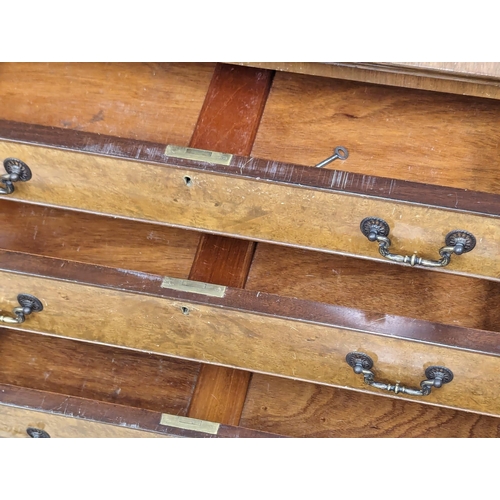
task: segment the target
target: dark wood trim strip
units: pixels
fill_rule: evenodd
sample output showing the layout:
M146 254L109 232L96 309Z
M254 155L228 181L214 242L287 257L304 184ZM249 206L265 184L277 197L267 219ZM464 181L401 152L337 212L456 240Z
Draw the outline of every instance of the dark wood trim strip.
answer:
M219 150L233 154L250 155L275 72L229 65L217 64L206 98L190 143L190 147L201 149ZM241 417L251 376L249 372L218 366L203 364L201 369L188 412L190 417L237 425ZM222 236L205 234L201 237L189 277L194 280L227 286L242 288L246 282L257 243Z
M435 323L411 318L382 314L306 300L228 287L223 298L213 297L192 293L175 291L161 287L163 276L134 272L14 252L0 251L0 271L9 272L74 283L169 299L242 311L248 313L269 316L351 330L361 331L365 333L453 348L486 354L500 356L500 333Z
M229 425L221 424L216 435L212 434L166 426L160 424L162 413L159 412L82 398L4 384L0 384L0 405L6 405L61 416L113 425L177 437L206 438L281 438L286 436Z
M352 173L340 170L321 169L243 156L234 156L230 165L226 166L164 156L166 144L150 143L71 130L0 120L0 139L48 147L164 165L173 168L184 168L211 173L276 183L301 188L310 188L410 203L463 212L468 212L492 216L500 216L500 195L393 179ZM232 149L219 142L220 151L230 153ZM352 152L347 162L355 162L355 152Z

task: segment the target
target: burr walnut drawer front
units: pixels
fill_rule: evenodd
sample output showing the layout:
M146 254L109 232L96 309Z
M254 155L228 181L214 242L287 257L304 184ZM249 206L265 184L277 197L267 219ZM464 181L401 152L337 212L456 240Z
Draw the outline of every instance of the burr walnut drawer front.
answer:
M0 251L2 316L11 318L9 326L33 332L182 358L385 395L414 399L421 402L500 416L500 401L497 395L497 379L500 368L498 333L450 326L256 292L229 288L141 273L119 270ZM43 307L31 307L25 295L37 298ZM23 295L17 304L18 293Z
M230 155L208 156L208 162L200 152L184 148L187 158L167 153L166 146L62 130L54 140L52 128L16 125L10 128L3 122L0 132L6 139L0 141L0 154L8 173L3 176L5 198L14 201L57 207L226 235L253 240L264 241L410 266L418 266L455 274L500 280L500 195L396 180ZM53 143L51 147L20 142L24 138L36 142Z
M205 421L174 414L163 413L156 411L78 397L4 384L0 384L0 437L15 438L139 438L172 437L220 438L229 437L284 437L278 435L234 426Z
M13 405L5 405L0 402L0 437L9 438L76 438L80 437L99 438L140 438L169 437L158 433L148 432L134 428L132 423L123 423L119 426L79 417L77 412L73 415L69 410L66 415L62 412L55 413L37 411ZM64 398L60 398L62 403L64 404Z

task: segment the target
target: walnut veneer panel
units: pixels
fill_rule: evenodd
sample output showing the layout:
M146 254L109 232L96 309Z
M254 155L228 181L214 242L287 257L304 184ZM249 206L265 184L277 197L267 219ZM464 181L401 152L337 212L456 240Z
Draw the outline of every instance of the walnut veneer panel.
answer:
M252 154L257 157L312 166L330 155L337 144L347 147L351 156L345 161L338 161L326 168L339 168L352 172L495 193L500 193L500 177L498 173L498 138L500 134L500 102L486 99L389 87L288 73L277 73L257 136Z
M376 312L480 329L499 331L500 317L500 284L495 282L459 276L446 275L425 270L373 262L336 255L327 255L310 251L260 243L257 248L246 285L246 289L317 301Z
M500 437L500 419L466 412L417 404L418 403L378 397L335 388L255 374L251 382L240 425L264 431L281 433L288 436L321 438L332 437L359 438L377 437L388 438L402 437L467 438L489 438Z
M0 68L0 118L94 132L151 141L165 141L187 146L199 115L214 70L215 64L181 63L1 63Z
M18 293L30 293L42 299L44 310L31 316L19 327L24 330L171 356L342 387L379 394L378 390L366 387L345 361L346 354L352 351L366 352L374 361L377 378L416 388L424 376L425 368L431 365L445 366L453 371L455 380L424 398L414 398L424 403L455 407L495 415L500 414L500 399L497 394L497 375L500 368L500 357L418 341L366 333L362 330L316 324L246 311L116 290L5 272L1 272L0 304L9 304ZM353 310L349 314L353 322L368 320L369 313ZM144 276L144 288L157 282L157 278ZM487 337L492 341L492 335L478 331L477 335ZM384 327L384 316L379 324Z

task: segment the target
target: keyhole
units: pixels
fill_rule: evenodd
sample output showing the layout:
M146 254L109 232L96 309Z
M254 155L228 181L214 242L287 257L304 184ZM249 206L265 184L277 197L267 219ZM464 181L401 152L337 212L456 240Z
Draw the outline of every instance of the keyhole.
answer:
M187 176L183 176L185 177L183 178L186 186L190 187L192 185L192 181L191 177Z

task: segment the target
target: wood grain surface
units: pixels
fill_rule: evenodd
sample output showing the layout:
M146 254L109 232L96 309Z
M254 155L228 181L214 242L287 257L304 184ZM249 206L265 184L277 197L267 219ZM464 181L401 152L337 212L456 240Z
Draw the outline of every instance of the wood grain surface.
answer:
M465 327L496 331L500 322L500 284L496 282L428 271L352 258L338 255L327 255L311 251L259 243L246 284L246 289L340 305L385 314L403 316Z
M448 324L434 323L406 317L394 316L295 298L227 287L223 287L222 295L214 295L194 289L190 291L181 291L165 282L163 276L59 260L12 252L0 251L0 268L4 274L21 275L45 280L57 287L59 282L67 282L76 287L85 286L94 288L121 292L138 296L148 296L171 301L185 301L192 304L216 308L226 308L247 314L254 314L345 329L354 330L385 336L467 350L483 354L500 355L500 346L497 332L465 328ZM12 294L4 296L14 308L17 294ZM187 311L180 311L189 316L189 306Z
M261 430L280 433L295 437L320 438L394 438L398 437L409 438L491 438L500 437L500 419L466 412L418 404L413 402L385 398L313 384L255 374L252 379L241 421L241 425Z
M319 319L315 311L297 309L296 313L301 319L285 319L277 316L280 302L288 302L283 298L276 297L276 315L262 315L238 309L216 307L189 300L170 299L24 275L2 272L1 304L7 304L20 292L33 294L44 302L44 310L29 317L20 329L95 343L160 354L342 387L384 395L381 391L366 386L345 362L345 355L352 351L364 352L374 359L376 379L418 388L427 367L433 365L445 366L454 372L454 381L424 398L395 395L404 399L415 399L423 403L464 409L494 415L500 414L500 402L496 396L496 376L500 364L498 334L475 330L471 331L410 320L400 320L382 315L370 317L369 313L353 310L350 327L325 326L325 319ZM471 342L472 349L463 350L444 346L422 338L432 329L453 333L449 341L458 343ZM493 356L475 352L482 339L489 341ZM398 320L402 329L401 335L418 335L413 340L393 337L398 330ZM364 318L378 334L369 333L366 328L356 329ZM142 274L142 283L152 283Z
M332 164L327 168L318 169L305 165L300 165L233 154L227 166L202 160L185 159L166 155L166 144L142 141L86 132L0 120L0 132L1 142L17 143L120 159L125 159L166 166L180 170L193 170L203 173L210 173L243 179L251 179L294 187L312 188L329 192L353 194L404 202L423 204L439 208L489 215L500 215L500 198L498 194L397 179L356 173L342 170L349 163L337 162L340 170L333 169ZM2 146L5 155L11 154L7 144ZM21 190L26 189L18 182L17 189ZM9 195L10 198L16 198L18 193Z
M218 64L216 68L190 144L191 147L226 152L233 154L249 155L254 141L272 81L273 73L269 71ZM189 410L190 417L236 425L240 418L251 374L247 372L223 367L203 364ZM204 234L201 238L196 257L190 272L190 279L228 286L243 287L247 278L256 243L221 236Z
M378 84L462 95L467 95L495 99L500 99L500 86L498 80L498 73L500 65L496 63L468 63L464 62L452 63L351 63L344 62L328 63L308 62L304 63L288 62L284 63L274 62L249 62L245 63L232 63L279 71Z
M200 369L200 364L151 354L51 337L13 330L6 328L0 328L0 383L14 385L72 396L180 415L186 415Z
M277 72L252 154L257 157L306 165L314 165L332 154L334 147L341 145L349 150L350 156L340 167L350 172L488 192L500 193L500 182L496 167L498 161L497 138L500 134L500 103L494 100L404 89ZM340 168L334 164L328 168Z
M93 132L152 141L164 141L182 145L188 144L202 106L215 66L211 63L3 63L0 67L0 118Z
M0 155L16 157L35 167L32 179L14 192L9 199L38 204L72 208L84 211L211 232L259 241L265 241L357 256L385 262L376 245L368 240L358 228L364 217L382 217L391 227L392 253L438 259L438 250L445 245L445 237L451 230L462 229L473 233L479 242L472 252L459 256L453 256L449 265L439 271L500 280L500 263L496 257L500 252L500 217L487 217L472 213L440 209L430 206L322 190L207 173L82 154L16 143L0 142ZM87 173L98 170L100 174L98 183ZM59 168L60 164L66 165L64 171ZM191 180L188 186L185 180L187 176ZM125 205L122 200L134 200ZM125 179L117 184L116 178Z
M200 427L201 421L190 420L189 424L195 424L195 428L185 428L186 418L175 419L178 415L173 415L78 397L68 396L42 391L0 384L0 437L28 437L27 427L34 427L48 433L51 438L70 437L175 437L210 438L275 438L284 436L233 426L223 425L211 426L210 430ZM163 419L165 417L174 417L167 426Z
M486 79L497 80L500 87L500 63L496 62L387 62L383 63L375 63L375 65L388 70L401 71L405 70L419 72L425 72L439 76L444 77L457 78Z
M195 256L200 234L184 230L79 212L14 202L2 197L0 203L0 248L33 254L127 269L133 271L163 274L179 278L187 278Z

